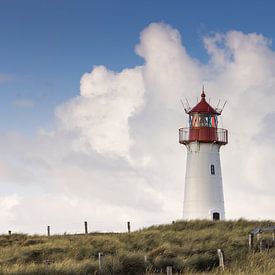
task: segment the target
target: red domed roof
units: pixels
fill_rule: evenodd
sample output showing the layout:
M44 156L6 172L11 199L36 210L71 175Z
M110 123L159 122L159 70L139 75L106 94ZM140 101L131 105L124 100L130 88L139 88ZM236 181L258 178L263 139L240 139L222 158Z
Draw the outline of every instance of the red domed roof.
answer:
M220 115L220 113L218 112L212 107L207 102L205 98L205 94L203 89L201 96L201 101L187 113L189 114L198 113L213 114Z

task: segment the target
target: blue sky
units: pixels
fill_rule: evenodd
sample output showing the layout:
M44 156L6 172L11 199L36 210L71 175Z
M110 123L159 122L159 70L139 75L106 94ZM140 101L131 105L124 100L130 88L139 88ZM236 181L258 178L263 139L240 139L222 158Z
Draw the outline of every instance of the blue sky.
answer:
M186 149L178 144L178 128L186 126L187 117L183 112L179 99L185 96L194 104L204 83L206 87L206 96L215 104L219 99L228 101L222 116L224 127L229 129L229 144L221 148L226 214L230 220L241 217L274 219L274 203L275 189L273 184L275 155L274 143L275 107L275 59L274 44L269 42L275 39L274 14L275 5L273 1L161 1L146 0L132 1L68 1L0 1L0 184L2 192L0 196L0 209L1 231L43 232L49 223L55 232L77 232L85 220L92 221L94 229L100 231L120 231L125 229L125 221L134 219L133 228L167 222L181 218L184 183Z
M79 81L82 74L91 70L93 66L102 64L113 70L118 71L124 68L142 64L143 60L134 53L134 47L138 42L140 33L149 23L162 21L172 26L181 32L185 46L191 56L198 59L202 62L206 62L208 57L202 43L202 37L213 32L224 32L231 29L260 33L271 39L275 36L274 25L274 3L269 1L135 1L47 1L1 1L0 18L0 31L1 35L0 52L0 73L7 75L12 79L0 82L0 107L1 111L0 124L0 130L19 130L27 134L34 132L39 126L52 127L54 107L66 99L79 94ZM18 100L29 100L33 102L33 106L28 108L19 108L13 103Z

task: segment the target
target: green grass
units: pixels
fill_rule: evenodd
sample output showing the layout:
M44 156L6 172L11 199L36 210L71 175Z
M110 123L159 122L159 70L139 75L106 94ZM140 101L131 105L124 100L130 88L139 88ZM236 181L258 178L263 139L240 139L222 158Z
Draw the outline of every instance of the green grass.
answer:
M131 233L93 233L86 235L56 235L49 237L36 235L32 236L20 234L14 234L10 236L4 235L0 236L0 274L105 274L129 274L133 275L148 274L164 274L167 266L173 266L173 271L179 274L220 274L275 274L275 247L267 251L248 253L248 233L256 227L269 225L275 223L270 221L248 221L241 219L237 221L224 221L220 222L204 221L177 222L169 225L154 226ZM225 271L220 270L218 263L217 248L223 249L225 256ZM98 252L104 253L101 271L98 265ZM271 243L271 233L266 233L262 236ZM145 262L145 255L148 260Z

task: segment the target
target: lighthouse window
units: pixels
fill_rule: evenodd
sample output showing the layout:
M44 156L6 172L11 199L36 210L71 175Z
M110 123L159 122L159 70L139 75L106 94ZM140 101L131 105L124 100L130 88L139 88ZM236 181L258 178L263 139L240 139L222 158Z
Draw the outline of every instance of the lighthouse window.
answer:
M200 125L202 126L206 126L207 128L208 124L208 116L203 114L200 116L201 121L200 119Z
M217 127L217 117L216 115L204 114L191 114L189 118L189 123L190 127Z
M217 127L217 116L213 116L212 115L211 120L212 127Z
M211 168L211 175L215 175L215 167L212 163Z
M199 127L200 125L200 119L199 114L195 114L191 116L192 123L192 127Z

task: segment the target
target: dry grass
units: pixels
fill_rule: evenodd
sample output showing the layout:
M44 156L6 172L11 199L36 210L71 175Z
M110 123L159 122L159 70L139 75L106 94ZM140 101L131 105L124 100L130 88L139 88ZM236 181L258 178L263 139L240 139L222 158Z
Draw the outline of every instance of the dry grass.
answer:
M247 221L242 219L237 221L227 221L219 222L203 221L177 222L171 225L154 226L132 233L111 233L107 234L93 233L86 235L57 235L49 237L43 236L32 236L17 234L10 236L4 235L0 236L0 274L122 274L164 274L167 265L171 265L177 274L220 274L275 274L275 248L265 252L248 253L247 240L249 232L254 228L260 226L266 226L273 223L269 221ZM222 272L218 267L217 248L223 249L225 253L226 270ZM98 252L104 252L103 264L101 272L98 266ZM271 238L271 234L266 234L266 238ZM148 261L144 261L145 255Z

